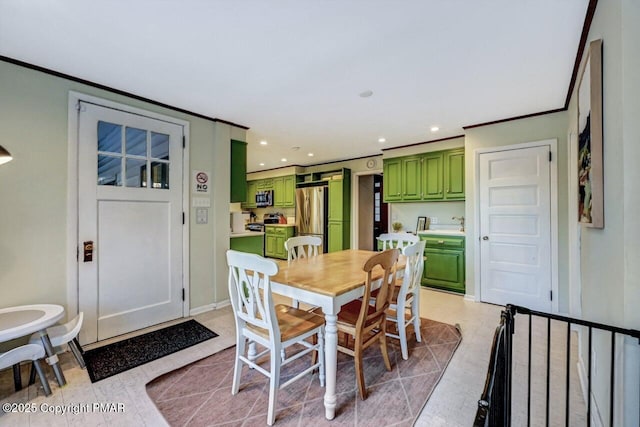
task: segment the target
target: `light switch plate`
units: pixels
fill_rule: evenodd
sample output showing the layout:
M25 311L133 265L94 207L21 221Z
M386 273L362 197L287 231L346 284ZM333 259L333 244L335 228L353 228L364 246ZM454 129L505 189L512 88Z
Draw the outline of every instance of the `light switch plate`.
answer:
M200 208L196 208L196 224L207 224L208 222L208 208L198 207Z

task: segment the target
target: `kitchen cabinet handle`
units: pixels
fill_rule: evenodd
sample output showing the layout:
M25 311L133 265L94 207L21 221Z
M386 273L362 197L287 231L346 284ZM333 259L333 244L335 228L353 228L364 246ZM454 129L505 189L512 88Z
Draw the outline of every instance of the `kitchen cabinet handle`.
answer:
M444 240L438 240L437 243L440 244L444 244Z

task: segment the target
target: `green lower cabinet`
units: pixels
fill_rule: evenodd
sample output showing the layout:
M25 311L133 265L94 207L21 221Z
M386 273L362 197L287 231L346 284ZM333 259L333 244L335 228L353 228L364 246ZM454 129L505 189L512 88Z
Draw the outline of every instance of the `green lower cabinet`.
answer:
M464 237L454 238L450 237L446 238L440 238L435 236L431 236L427 239L427 246L423 252L426 258L422 280L422 285L445 290L461 293L465 293L465 268Z
M252 253L263 256L264 238L263 234L258 236L252 236L232 237L230 240L230 249L243 252Z
M295 227L293 226L265 226L265 256L267 257L283 259L287 259L287 253L284 247L284 242L289 238L295 236Z

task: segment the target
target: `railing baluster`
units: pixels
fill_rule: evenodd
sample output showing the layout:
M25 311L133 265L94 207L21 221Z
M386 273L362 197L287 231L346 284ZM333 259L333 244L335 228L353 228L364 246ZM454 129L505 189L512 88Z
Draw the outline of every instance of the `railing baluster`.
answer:
M610 382L610 426L613 427L614 425L614 387L615 381L614 383L615 365L615 333L616 332L612 331L611 336L611 370L610 377L611 375Z
M570 367L571 343L571 324L569 321L567 324L567 334L566 345L567 349L566 358L566 400L565 407L566 405L565 414L565 424L567 427L569 426L570 412Z
M551 319L547 317L547 349L546 360L547 364L546 381L546 426L549 426L550 416L550 357L551 335Z
M528 384L527 407L527 426L530 426L531 422L531 387L532 355L532 316L530 313L528 319L529 323L528 338Z
M592 383L591 379L592 363L592 328L593 327L589 326L588 333L588 346L589 350L588 359L588 378L587 409L587 427L590 427L591 423L591 391Z

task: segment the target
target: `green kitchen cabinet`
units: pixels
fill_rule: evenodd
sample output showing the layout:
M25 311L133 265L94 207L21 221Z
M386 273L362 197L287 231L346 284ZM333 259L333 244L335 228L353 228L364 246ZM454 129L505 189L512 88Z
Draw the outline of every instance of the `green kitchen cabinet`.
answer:
M444 198L443 183L443 159L444 157L442 152L435 152L422 155L422 199L427 200L440 200Z
M231 165L230 188L230 202L245 202L247 199L247 183L246 179L247 167L247 143L242 141L231 140Z
M258 182L254 180L255 181L248 181L247 184L247 193L246 202L242 204L243 209L244 208L255 208L257 207L255 199L256 194L257 190L257 186Z
M328 183L328 252L350 249L350 228L351 190L351 174L349 169L342 169L341 173L333 177Z
M295 226L291 225L265 225L265 256L267 257L283 259L287 259L287 253L284 247L284 242L295 235Z
M401 158L394 158L392 159L387 159L383 160L383 198L385 202L394 202L402 200L402 162Z
M464 173L465 167L464 150L451 150L444 153L444 200L465 200L465 189L464 184L465 178Z
M273 195L274 207L295 207L295 175L281 177L273 178Z
M431 234L427 236L420 235L421 240L426 240L424 253L426 258L423 272L422 285L459 293L465 293L465 254L464 250L465 244L465 238L462 236L438 235Z
M272 178L269 178L265 179L257 180L257 189L261 191L268 190L273 190L274 188L274 179Z
M264 240L264 235L249 235L247 236L243 236L231 237L230 242L230 249L249 253L253 253L258 255L263 256Z
M418 201L422 199L421 182L421 177L422 169L421 164L422 156L411 156L402 158L401 169L402 167L401 184L402 201Z

